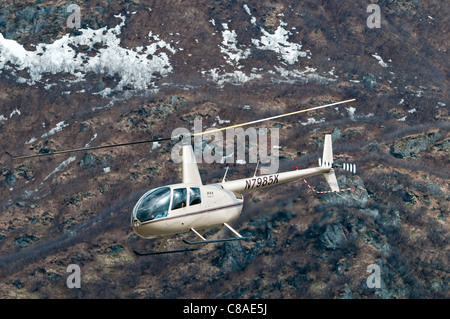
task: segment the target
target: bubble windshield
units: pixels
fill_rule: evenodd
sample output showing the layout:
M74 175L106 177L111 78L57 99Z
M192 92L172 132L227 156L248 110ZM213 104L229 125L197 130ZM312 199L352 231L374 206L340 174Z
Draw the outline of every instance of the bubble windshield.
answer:
M168 187L162 187L151 191L143 196L139 201L135 207L133 211L133 217L137 219L141 222L143 222L159 218L164 217L168 214L170 201L171 197L171 189Z

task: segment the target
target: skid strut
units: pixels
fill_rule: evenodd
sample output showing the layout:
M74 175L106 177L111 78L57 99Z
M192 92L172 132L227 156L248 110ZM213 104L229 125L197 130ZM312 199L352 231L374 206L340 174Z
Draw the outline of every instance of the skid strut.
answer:
M184 242L190 245L204 244L222 242L230 241L243 240L247 240L251 238L249 237L244 237L242 236L235 230L229 225L226 223L222 224L229 229L232 233L238 237L236 237L213 240L207 240L199 233L193 228L191 228L191 231L195 233L201 240L199 241L189 241L185 239L183 239Z

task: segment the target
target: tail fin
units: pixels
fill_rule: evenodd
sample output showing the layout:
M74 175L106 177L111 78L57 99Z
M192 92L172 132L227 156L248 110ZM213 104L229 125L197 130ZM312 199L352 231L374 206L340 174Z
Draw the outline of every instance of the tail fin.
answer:
M331 170L329 172L322 174L329 185L332 191L338 191L339 189L339 185L338 185L334 170L332 167L333 161L332 141L331 134L326 134L325 137L323 155L321 164L319 160L319 165L323 167L331 167Z

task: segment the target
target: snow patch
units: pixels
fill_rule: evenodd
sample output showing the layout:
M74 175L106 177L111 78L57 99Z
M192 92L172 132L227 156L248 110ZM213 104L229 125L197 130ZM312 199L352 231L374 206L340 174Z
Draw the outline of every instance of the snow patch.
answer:
M30 140L24 143L27 145L28 145L33 143L38 140L37 139L37 138L34 137L30 139Z
M243 44L238 41L236 31L229 27L230 19L227 23L221 23L218 28L221 28L222 40L219 46L227 65L221 65L208 70L200 70L201 74L208 77L212 81L220 85L226 83L234 85L239 85L249 81L269 76L270 80L276 83L294 83L300 81L306 83L310 81L316 81L325 84L337 80L324 77L316 73L316 69L308 67L302 71L295 69L295 64L301 58L307 57L309 60L311 54L310 50L302 51L302 44L290 41L291 32L287 30L287 23L280 20L280 24L273 34L268 32L263 27L259 28L261 35L259 38L252 38L250 43ZM247 66L245 62L253 57L252 53L255 49L272 51L276 53L282 65L274 65L273 69L265 70L262 68L251 68L251 71L240 71ZM247 4L243 4L243 8L247 15L251 16L251 23L256 25L256 18L251 14L251 10ZM212 18L209 22L214 26L218 24ZM233 71L229 71L229 66L234 67ZM330 74L336 76L333 69Z
M351 120L355 120L355 114L356 108L352 107L348 107L348 109L346 106L346 109L349 115Z
M50 131L42 135L41 137L44 138L48 137L55 134L55 133L59 132L65 127L69 126L69 124L64 124L64 121L57 123L56 127L52 128Z
M289 36L293 34L282 27L286 24L281 21L280 24L274 34L272 34L261 28L261 31L263 35L260 40L252 39L252 43L260 50L268 50L273 51L280 55L280 59L284 60L286 62L291 65L298 61L298 57L306 57L308 53L301 51L302 45L298 43L292 43L288 41Z
M162 145L158 142L153 142L152 145L152 150L154 150Z
M304 126L314 124L325 122L325 119L323 118L318 121L313 118L308 118L307 122L299 122Z
M234 85L239 85L246 82L250 81L250 80L262 78L262 75L258 74L251 73L250 75L246 75L243 71L237 71L220 74L218 69L215 68L208 71L202 71L201 73L204 75L208 75L212 81L220 85L227 83Z
M16 114L19 115L22 113L16 108L16 109L12 111L9 117L10 118L14 115Z
M248 48L244 50L237 47L237 36L235 30L228 30L228 26L225 24L225 29L222 33L223 41L220 47L223 54L225 54L225 59L228 64L235 66L239 68L243 66L239 66L239 60L245 59L249 56L252 51Z
M253 25L256 25L256 18L252 15L250 10L248 6L246 5L248 4L244 4L243 7L246 12L251 18L251 20L250 20Z
M215 119L218 123L222 125L223 124L225 123L226 124L230 123L230 120L223 120L219 118L221 117L217 116Z
M178 51L157 36L149 34L149 45L131 49L125 48L120 45L121 41L119 37L122 28L125 24L125 17L120 14L114 16L122 20L119 24L111 28L104 27L96 30L88 28L78 30L81 34L74 36L67 34L50 44L40 43L35 46L36 51L28 51L20 44L13 40L6 39L0 33L0 71L9 69L15 76L18 71L27 70L29 78L18 78L17 81L31 85L42 82L47 73L68 75L76 80L61 80L61 82L69 82L74 83L85 81L85 75L89 73L106 74L120 77L116 87L103 90L101 96L106 96L115 91L120 91L127 86L131 86L138 90L143 90L153 85L156 75L165 76L173 71L170 63L168 53L174 54ZM45 88L49 90L55 83L45 83ZM82 52L80 47L87 47L86 53Z
M66 168L71 162L75 161L76 157L74 156L72 157L71 157L59 164L49 175L44 178L43 182L45 181L54 174Z
M382 58L378 55L377 54L377 53L373 54L372 53L372 57L373 57L378 60L378 63L383 67L388 67L388 64L384 62Z
M244 4L243 7L247 14L251 16L251 12L248 6L246 5L248 4Z
M288 70L282 67L274 66L275 70L285 79L274 80L274 82L282 82L293 83L300 80L306 83L310 81L316 81L323 84L327 84L330 82L336 81L336 79L324 77L316 73L316 68L306 67L304 71L294 70Z
M97 138L97 134L95 133L93 137L91 139L85 146L86 147L90 147L91 142L95 139Z

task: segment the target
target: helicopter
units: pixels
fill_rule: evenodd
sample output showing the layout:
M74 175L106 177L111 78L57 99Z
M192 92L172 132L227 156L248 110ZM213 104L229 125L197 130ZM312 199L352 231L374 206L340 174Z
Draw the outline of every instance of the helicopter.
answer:
M347 163L341 164L334 163L331 134L325 134L322 158L319 158L319 165L314 167L270 174L256 175L257 167L253 176L236 180L226 181L228 167L221 182L207 185L203 184L195 157L191 141L191 137L262 122L330 106L356 101L351 99L253 121L193 134L184 134L167 138L162 138L117 144L88 147L15 157L8 153L14 160L114 147L172 140L179 140L182 144L182 182L158 187L145 192L134 206L130 220L131 227L136 234L145 239L162 238L160 245L156 250L148 252L133 251L138 256L164 254L197 250L198 245L204 244L251 239L242 235L229 224L237 218L241 215L244 204L244 195L250 191L262 189L301 179L307 183L305 178L322 174L331 190L319 192L307 184L315 193L332 193L353 190L353 188L340 189L335 174L335 168L339 167L356 174L356 165ZM167 240L173 235L192 233L199 239L195 241L182 240L189 247L182 249L164 250ZM233 233L233 237L218 239L208 239L204 237L205 231L218 227L225 227Z

